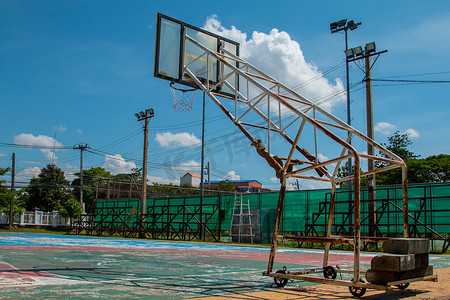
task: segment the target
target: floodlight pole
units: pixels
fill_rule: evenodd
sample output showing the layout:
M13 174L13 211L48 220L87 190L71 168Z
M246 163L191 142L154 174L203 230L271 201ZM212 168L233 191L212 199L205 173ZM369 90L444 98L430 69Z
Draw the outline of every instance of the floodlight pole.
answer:
M205 128L205 92L203 92L203 101L202 108L203 112L202 121L202 135L201 156L201 172L200 193L200 219L199 217L200 223L200 231L199 236L200 240L204 240L203 229L203 214L204 182L204 150Z
M359 25L363 24L360 22L356 23L352 20L347 22L347 18L334 23L330 24L331 33L335 33L340 31L344 31L345 39L345 51L349 50L348 49L348 35L347 33L349 29L352 30L356 29ZM347 94L346 92L347 100L347 125L351 126L350 87L349 74L349 59L346 54L346 88ZM349 209L349 213L352 209L352 190L353 180L348 180L348 193ZM352 159L350 156L348 159L348 176L352 176ZM351 146L351 136L352 134L349 130L348 135L348 142ZM351 214L349 214L349 223L352 223ZM352 154L349 151L348 154Z
M347 56L346 57L346 86L347 94L346 92L347 102L347 123L350 127L351 125L351 114L350 95L350 91L349 70L349 60ZM348 184L348 190L349 210L352 205L352 187L353 181L349 179ZM348 176L351 176L353 172L352 171L352 157L348 158ZM348 28L346 25L345 34L345 42L346 52L348 49L348 38L347 34ZM351 146L351 133L349 130L348 135L348 142ZM349 215L349 218L351 218L351 215ZM350 150L348 153L350 154Z

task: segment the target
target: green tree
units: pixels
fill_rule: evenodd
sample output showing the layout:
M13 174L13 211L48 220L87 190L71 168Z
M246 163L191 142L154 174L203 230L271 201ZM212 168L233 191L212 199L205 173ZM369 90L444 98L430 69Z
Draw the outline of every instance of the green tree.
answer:
M408 182L413 183L419 183L442 182L446 182L450 180L450 155L442 154L428 157L424 159L413 159L407 161L408 173Z
M388 144L383 143L382 145L395 154L404 160L407 165L407 168L411 160L418 158L419 156L414 154L413 152L408 149L408 146L412 145L412 141L409 139L409 135L406 133L402 134L397 130L392 137L388 137ZM402 184L402 172L401 168L394 169L382 172L376 174L377 185L383 185ZM389 164L385 162L377 162L376 165L377 168L383 167ZM381 156L388 158L387 154L380 152Z
M4 210L4 212L7 208L8 212L10 207L11 192L5 187L2 185L7 181L5 180L0 180L0 209ZM8 168L0 168L0 176L2 176L6 174L6 173L10 171L10 170L9 166Z
M70 225L72 225L73 219L76 218L80 217L83 211L80 203L74 196L70 196L68 200L64 203L62 205L61 209L59 210L59 214L64 217L70 219Z
M62 206L71 196L70 183L64 176L64 172L58 167L49 164L45 168L41 169L41 173L35 178L31 179L30 183L27 189L28 195L26 203L26 210L32 210L36 207L44 211L54 211L59 210Z
M388 144L383 143L382 145L389 150L401 158L405 161L411 159L415 159L419 157L419 155L416 155L408 149L408 146L412 145L412 141L409 138L409 134L407 133L402 134L397 130L392 137L388 137ZM388 156L381 152L380 153L383 157L388 158ZM387 164L382 162L381 162L378 164Z
M348 161L346 161L344 165L338 169L337 178L343 178L348 176L349 174L348 169L349 169L348 165ZM348 181L345 181L338 183L338 186L342 188L348 187ZM365 186L367 181L367 177L361 177L360 186ZM355 168L354 164L353 166L352 164L352 174L354 174ZM362 173L362 169L360 167L360 173Z
M407 148L412 144L407 133L401 134L397 131L393 136L388 138L388 145L384 144L385 147L403 159L407 166L407 175L408 183L419 183L442 182L450 181L450 155L445 154L435 155L422 159ZM402 171L399 167L398 168L383 172L377 174L377 185L401 184L402 176ZM377 167L382 167L388 164L378 162ZM382 154L384 157L388 157L386 155Z
M236 188L231 181L227 180L223 180L218 183L218 185L217 190L222 191L236 191Z

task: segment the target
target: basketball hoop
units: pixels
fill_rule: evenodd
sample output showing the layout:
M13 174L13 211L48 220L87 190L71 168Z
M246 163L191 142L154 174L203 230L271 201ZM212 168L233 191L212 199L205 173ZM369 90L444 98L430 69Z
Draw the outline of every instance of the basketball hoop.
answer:
M192 109L193 102L195 98L196 94L195 91L198 89L194 88L186 89L178 88L174 86L174 82L170 82L170 87L173 97L173 109L176 111L191 111Z

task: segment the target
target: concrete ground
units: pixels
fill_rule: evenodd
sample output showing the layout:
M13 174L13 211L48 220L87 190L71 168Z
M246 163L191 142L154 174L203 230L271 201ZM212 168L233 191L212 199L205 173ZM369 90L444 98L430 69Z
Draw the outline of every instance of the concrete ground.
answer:
M89 299L93 298L104 299L136 298L145 299L297 299L340 299L352 297L347 288L328 285L313 285L309 282L297 281L289 284L283 289L276 288L272 278L260 275L266 269L269 252L267 247L252 247L196 243L104 238L77 236L19 233L0 233L0 299ZM383 291L369 290L363 298L370 299L450 299L449 278L450 256L434 255L430 257L430 264L434 265L440 282L415 282L406 290ZM285 265L289 270L321 266L323 251L299 249L279 249L276 258L275 269L280 269ZM333 251L330 256L330 265L343 267L352 265L353 255L349 252ZM363 253L361 257L362 269L367 269L375 253Z

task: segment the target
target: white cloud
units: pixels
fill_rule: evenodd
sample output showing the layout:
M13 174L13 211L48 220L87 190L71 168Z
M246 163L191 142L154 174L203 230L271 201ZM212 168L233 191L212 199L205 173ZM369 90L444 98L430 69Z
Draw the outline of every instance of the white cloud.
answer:
M120 154L117 154L112 156L110 155L106 155L105 157L105 161L103 165L103 168L108 171L109 171L113 174L132 173L131 169L136 167L135 163L133 162L129 162L125 161Z
M160 184L169 184L180 185L180 180L178 179L168 179L156 176L148 176L148 178L147 180L149 184L157 183Z
M194 172L199 173L201 169L201 163L194 161L190 161L188 162L182 163L173 167L174 170L177 171L182 172L183 174L187 172Z
M67 127L66 127L62 125L57 125L59 126L54 126L53 129L59 132L63 132L67 130Z
M222 180L239 180L241 179L240 175L237 175L235 171L230 171L223 177L219 179Z
M5 154L0 152L0 157L5 157L7 155Z
M33 136L35 135L22 133L14 137L14 142L17 144L27 145L31 147L42 147L46 149L40 149L41 152L46 156L47 160L56 162L57 158L55 154L52 150L52 148L63 147L63 145L51 137L43 135ZM55 151L59 151L56 148Z
M410 129L407 129L405 133L408 134L409 137L412 138L416 138L420 137L420 135L418 131L412 128L408 128Z
M240 56L273 77L279 80L291 88L295 89L301 85L301 89L297 91L311 101L319 103L324 100L330 99L330 95L337 95L332 98L341 101L345 101L345 90L342 81L337 77L334 83L329 82L312 62L307 62L304 56L299 43L291 39L288 33L276 29L272 29L269 34L254 31L251 38L247 40L247 35L233 26L229 30L222 26L215 14L207 19L204 25L205 29L236 41L240 43ZM322 103L322 108L329 109L338 102L335 101L331 102Z
M64 172L65 177L68 181L72 182L77 176L74 175L74 173L78 173L80 171L79 167L73 166L69 164L66 164Z
M77 129L76 132L80 134L84 133L83 132L81 129Z
M376 132L379 132L385 135L389 135L393 134L395 129L396 129L396 126L387 122L380 122L376 124L375 128L374 128Z
M64 171L64 175L65 179L69 181L70 182L72 182L75 178L79 178L73 174L75 173L71 171Z
M164 133L157 133L155 139L159 146L166 148L183 147L189 147L196 146L201 144L201 140L197 138L194 134L190 134L186 132L180 133L175 134L170 132L166 132Z
M31 167L23 170L16 175L17 177L16 181L17 180L19 182L24 182L28 183L32 178L36 178L41 172L41 169L37 167Z
M320 162L323 162L328 160L329 158L321 153L318 153L317 157Z
M301 180L300 183L300 189L312 190L317 189L330 189L331 187L331 183L322 181L310 180Z

